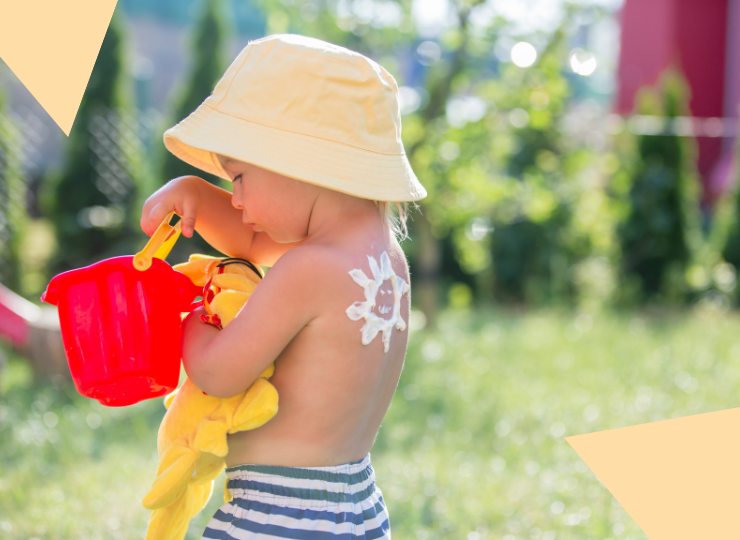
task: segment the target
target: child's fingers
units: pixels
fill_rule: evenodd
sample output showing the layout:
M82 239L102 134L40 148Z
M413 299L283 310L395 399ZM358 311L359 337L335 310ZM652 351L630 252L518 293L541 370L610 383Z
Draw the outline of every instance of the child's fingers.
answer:
M162 221L169 212L160 203L156 203L150 210L147 215L144 231L150 238L154 233Z
M196 222L196 218L198 209L197 205L197 201L191 198L186 198L182 204L182 234L189 238L193 236Z
M142 212L140 220L140 226L142 230L146 234L150 236L149 220L151 211L153 204L150 197L144 204L142 208Z
M147 214L145 208L144 210L143 208L142 213L140 220L140 228L141 228L143 232L147 233L147 227L146 229L147 224L147 220L146 218Z

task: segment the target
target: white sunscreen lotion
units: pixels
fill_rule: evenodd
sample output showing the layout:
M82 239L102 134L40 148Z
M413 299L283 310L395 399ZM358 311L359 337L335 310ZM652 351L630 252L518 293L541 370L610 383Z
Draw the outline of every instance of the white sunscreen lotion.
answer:
M388 353L391 332L394 326L401 331L405 330L406 324L400 314L400 298L410 290L410 286L401 278L396 275L391 265L387 252L384 251L380 258L380 267L372 256L368 256L369 265L373 275L373 279L368 278L361 269L353 269L349 273L353 280L364 289L365 301L353 303L346 311L349 318L354 321L362 319L366 321L361 330L363 345L368 345L378 333L382 331L382 341L384 345L384 351ZM390 280L394 298L392 314L388 319L380 318L372 311L376 304L377 293L385 280ZM380 311L387 314L389 309Z

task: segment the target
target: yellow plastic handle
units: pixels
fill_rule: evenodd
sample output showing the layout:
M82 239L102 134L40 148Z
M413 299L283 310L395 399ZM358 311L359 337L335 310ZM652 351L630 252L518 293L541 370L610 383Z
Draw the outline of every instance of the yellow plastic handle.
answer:
M173 227L169 223L175 213L174 211L168 214L161 223L157 230L152 236L144 248L134 256L133 263L134 267L140 271L144 271L151 267L153 257L161 259L165 259L173 247L181 232L182 218Z

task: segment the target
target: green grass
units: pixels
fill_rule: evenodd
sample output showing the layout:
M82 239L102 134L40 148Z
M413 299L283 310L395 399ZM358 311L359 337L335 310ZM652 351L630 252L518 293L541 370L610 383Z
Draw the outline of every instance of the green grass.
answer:
M541 540L591 539L644 540L645 536L563 438L568 436L736 407L740 364L740 315L707 309L684 313L579 315L555 311L516 313L444 313L438 330L412 330L409 352L399 388L371 455L378 483L388 504L394 538L402 540L462 539ZM122 409L106 408L79 396L71 385L34 383L26 363L11 355L0 381L0 537L11 539L141 539L150 513L140 505L156 469L156 432L164 410L160 398ZM223 475L206 510L193 520L187 538L197 539L222 500Z

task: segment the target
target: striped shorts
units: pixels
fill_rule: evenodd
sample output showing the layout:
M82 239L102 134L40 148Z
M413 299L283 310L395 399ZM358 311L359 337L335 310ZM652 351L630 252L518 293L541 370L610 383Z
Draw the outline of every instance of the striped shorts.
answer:
M302 540L331 540L390 539L391 535L388 515L381 491L375 486L375 476L368 453L363 460L339 466L301 468L258 465L243 465L226 469L228 479L227 488L234 498L220 508L209 522L201 538L214 539L265 540L279 538Z

